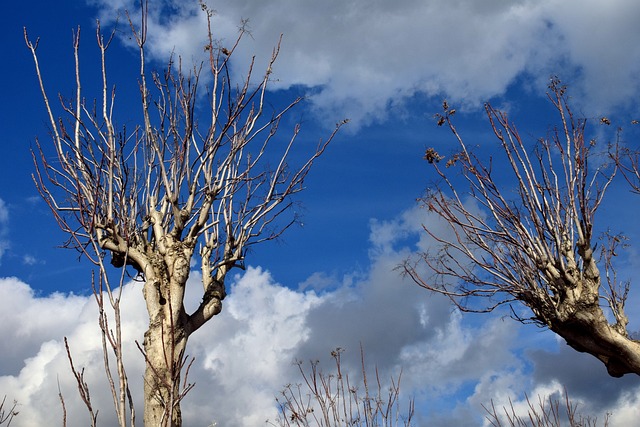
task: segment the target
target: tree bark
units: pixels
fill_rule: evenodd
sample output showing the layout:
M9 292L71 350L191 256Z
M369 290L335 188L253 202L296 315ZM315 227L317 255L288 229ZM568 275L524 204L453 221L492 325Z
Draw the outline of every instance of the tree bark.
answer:
M188 338L178 325L172 325L168 318L164 317L150 324L149 328L145 334L144 349L146 359L146 367L144 377L144 426L180 427L182 423L180 401L183 394L180 388L181 384L180 379L183 363L185 350Z
M613 377L621 377L628 373L640 374L640 343L630 338L625 331L608 322L600 306L596 303L587 306L583 305L578 305L564 318L551 323L550 329L566 340L568 345L577 351L591 354L601 361L605 366L609 375Z
M148 252L140 268L145 271L146 280L143 291L149 316L149 327L144 336L144 352L146 360L146 366L144 378L144 426L178 427L182 425L180 402L189 387L181 383L186 360L185 351L189 335L192 331L188 328L189 318L183 306L184 293L189 275L189 260L192 256L192 246L180 241L170 234L157 233L159 244Z

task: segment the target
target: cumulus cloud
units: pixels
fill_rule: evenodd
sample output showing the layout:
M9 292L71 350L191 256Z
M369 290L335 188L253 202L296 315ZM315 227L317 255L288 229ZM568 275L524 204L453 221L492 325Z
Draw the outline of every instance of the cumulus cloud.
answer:
M58 385L65 396L67 408L73 416L73 423L80 423L85 415L75 391L75 382L70 372L62 337L68 337L77 367L87 366L85 380L92 385L92 399L101 407L105 407L110 399L101 367L102 351L97 326L98 313L92 296L55 293L47 296L41 296L26 284L15 278L2 278L0 282L1 303L0 320L0 332L5 340L3 347L0 377L0 390L19 402L20 414L14 422L19 426L48 425L54 413L62 415L58 398ZM143 330L145 316L142 299L137 294L135 298L123 298L125 317L123 325L126 342L126 356L134 373L133 378L140 377L141 363L134 363L139 357L133 340L139 339ZM126 289L125 296L134 292L133 286ZM104 411L106 420L110 417L109 411Z
M234 42L241 19L248 19L251 34L240 47L234 68L239 75L246 71L249 59L255 54L259 65L264 65L280 35L285 35L280 58L274 71L280 88L299 86L307 88L311 101L322 119L334 121L349 116L357 125L385 119L403 106L404 101L415 95L445 96L459 104L474 106L504 93L510 85L519 82L536 91L545 89L550 74L558 75L572 85L573 94L584 103L585 110L603 113L636 99L640 90L640 52L634 43L640 36L640 29L633 18L640 13L640 5L632 0L618 0L613 2L546 0L490 1L458 0L445 2L408 0L392 2L348 2L333 0L320 3L279 1L261 2L243 0L231 2L216 2L213 31L223 44ZM150 12L149 50L153 56L164 60L174 51L188 59L203 59L205 20L196 3L165 0ZM110 1L92 0L100 9L102 18L108 20L124 9L135 10L133 0Z
M555 393L559 384L565 384L589 412L620 411L611 426L620 426L634 415L637 390L631 381L616 382L620 389L604 403L595 404L603 397L598 392L605 380L604 368L594 363L581 369L564 369L575 365L576 352L555 349L558 345L547 333L544 340L537 330L524 334L517 323L497 317L467 317L453 310L444 297L429 295L403 279L394 268L409 254L428 243L422 237L421 224L438 224L421 209L411 209L391 221L373 221L371 229L371 263L365 274L339 279L317 273L299 287L280 284L265 270L254 266L232 278L223 312L190 338L188 353L195 358L189 378L197 384L182 404L186 424L207 427L213 422L230 427L260 425L276 416L275 397L286 384L300 383L294 361L320 360L325 371L331 370L330 350L344 347L344 369L358 374L360 345L364 348L368 367L377 366L383 380L403 371L402 389L405 396L416 396L418 425L483 425L483 403L507 404L510 398L523 409L524 393ZM16 426L47 425L61 413L58 397L58 386L64 395L70 425L79 425L87 420L68 366L62 338L68 337L76 368L85 367L85 380L91 387L93 404L100 409L99 421L104 425L115 424L102 365L102 352L97 331L97 313L93 297L68 294L40 295L17 278L0 278L0 331L6 344L0 354L0 390L20 403L20 414L14 421ZM141 341L147 320L139 283L129 283L123 288L122 303L125 359L134 397L142 392L143 360L134 342ZM197 306L197 291L187 296L187 309ZM189 289L199 286L199 272L191 275ZM552 349L526 352L530 347ZM593 378L593 382L581 381L581 377Z

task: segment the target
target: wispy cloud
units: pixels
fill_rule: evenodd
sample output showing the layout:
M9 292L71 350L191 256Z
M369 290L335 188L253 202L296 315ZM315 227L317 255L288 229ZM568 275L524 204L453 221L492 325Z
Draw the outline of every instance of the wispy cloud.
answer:
M27 254L23 256L22 261L23 264L28 266L32 266L37 264L39 263L43 263L43 261L39 261L36 257Z
M640 92L640 50L635 43L640 37L640 30L634 19L640 12L640 4L631 0L620 0L604 4L596 0L580 1L547 0L489 1L459 0L446 2L409 0L392 2L348 2L333 0L320 3L277 1L263 2L243 0L215 4L213 31L223 44L234 41L240 21L248 18L251 34L240 47L234 69L240 75L246 71L249 59L256 54L259 64L264 64L281 34L285 37L274 75L282 89L299 84L308 88L311 101L322 118L333 122L346 116L358 124L384 119L413 95L445 96L460 104L475 106L502 94L517 81L534 90L545 90L550 74L556 74L571 84L574 97L580 98L586 110L602 113L635 100ZM165 61L173 51L188 59L204 59L205 22L197 4L168 0L150 12L148 46L152 55ZM136 10L133 0L110 1L93 0L101 6L102 19L111 19L122 9Z
M7 239L7 230L9 219L9 210L4 200L0 199L0 264L2 261L2 259L5 253L10 247L9 241Z

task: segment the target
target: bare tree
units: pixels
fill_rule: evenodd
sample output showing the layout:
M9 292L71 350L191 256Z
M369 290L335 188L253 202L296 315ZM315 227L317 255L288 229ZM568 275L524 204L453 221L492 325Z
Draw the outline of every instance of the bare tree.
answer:
M355 382L344 369L341 360L343 349L338 348L330 353L335 362L335 371L328 374L322 371L317 360L310 362L308 371L300 361L296 362L302 378L301 384L288 384L276 399L280 409L277 421L268 423L279 427L304 427L315 426L322 427L355 426L382 427L411 426L414 410L414 401L409 399L407 412L401 410L400 393L401 372L396 379L392 377L388 386L384 386L377 369L373 381L368 376L364 358L364 353L361 348L361 379Z
M512 401L510 401L509 407L503 407L501 412L497 409L493 401L489 407L483 406L487 413L486 419L492 427L559 427L566 425L569 427L596 427L600 425L596 417L582 415L578 410L578 404L571 401L565 390L564 397L564 401L562 405L559 398L552 395L545 398L539 396L537 405L532 402L527 395L526 402L528 407L526 415L518 413ZM610 414L605 414L602 426L607 427L609 422Z
M575 350L592 354L604 364L611 376L619 377L627 373L640 374L640 343L629 336L625 306L630 284L619 280L613 268L614 257L623 243L621 236L604 233L601 249L597 250L598 236L594 236L595 215L618 169L615 161L607 161L606 148L601 159L596 158L596 141L585 138L586 120L578 120L570 109L564 87L555 78L550 85L549 98L558 114L559 121L548 137L540 140L534 150L528 150L515 125L509 121L506 114L486 105L487 117L504 156L486 161L477 156L463 140L452 121L455 111L445 101L443 114L438 115L438 124L448 126L459 143L460 151L447 159L430 148L424 158L432 165L441 183L423 198L425 207L445 220L453 237L446 238L431 230L425 229L440 245L437 252L425 253L419 261L407 261L403 269L417 284L429 290L446 295L463 311L488 312L502 305L510 305L515 319L547 327L563 338ZM529 309L525 315L514 303L521 303ZM617 161L616 147L611 156Z
M144 380L144 424L150 426L181 426L180 401L191 386L183 380L189 364L186 347L189 336L222 310L227 275L235 268L244 268L247 251L252 245L277 238L296 221L291 197L302 190L306 175L344 122L324 141L320 141L296 168L288 165L300 129L297 125L285 140L277 136L283 117L302 100L297 98L277 112L268 113L266 99L273 65L279 54L279 42L263 75L256 77L252 61L243 81L232 82L229 62L247 29L241 27L236 42L223 47L211 34L212 12L203 4L209 23L208 43L203 47L209 54L209 63L187 68L173 57L164 73L148 73L145 52L147 32L146 2L142 2L142 26L131 25L132 35L139 47L140 61L141 124L117 127L115 90L108 78L107 53L114 36L104 37L98 25L97 40L101 61L101 94L95 102L87 101L81 83L79 52L80 29L74 35L76 93L71 101L60 97L61 117L57 115L45 87L37 53L38 41L32 42L25 31L25 42L32 53L51 128L52 146L38 144L34 152L36 185L63 231L69 234L68 247L78 250L97 267L99 277L106 284L110 279L109 264L126 270L142 282L149 322L142 347L146 365ZM199 264L202 275L201 303L192 313L186 311L183 303L192 261ZM109 291L109 297L116 306L120 296ZM122 395L113 397L124 410ZM201 79L207 83L206 95L202 93ZM110 340L114 336L111 331L102 337ZM125 383L118 393L127 393ZM117 352L119 343L110 346Z

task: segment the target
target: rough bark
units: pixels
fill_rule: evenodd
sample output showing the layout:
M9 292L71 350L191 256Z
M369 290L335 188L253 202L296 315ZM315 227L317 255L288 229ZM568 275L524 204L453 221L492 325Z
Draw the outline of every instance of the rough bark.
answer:
M182 426L182 418L180 402L186 393L181 388L182 369L184 365L187 340L186 331L178 325L172 324L165 311L158 314L157 319L151 323L144 336L144 352L146 360L146 365L144 377L144 391L145 397L144 426ZM164 343L170 343L169 347Z

